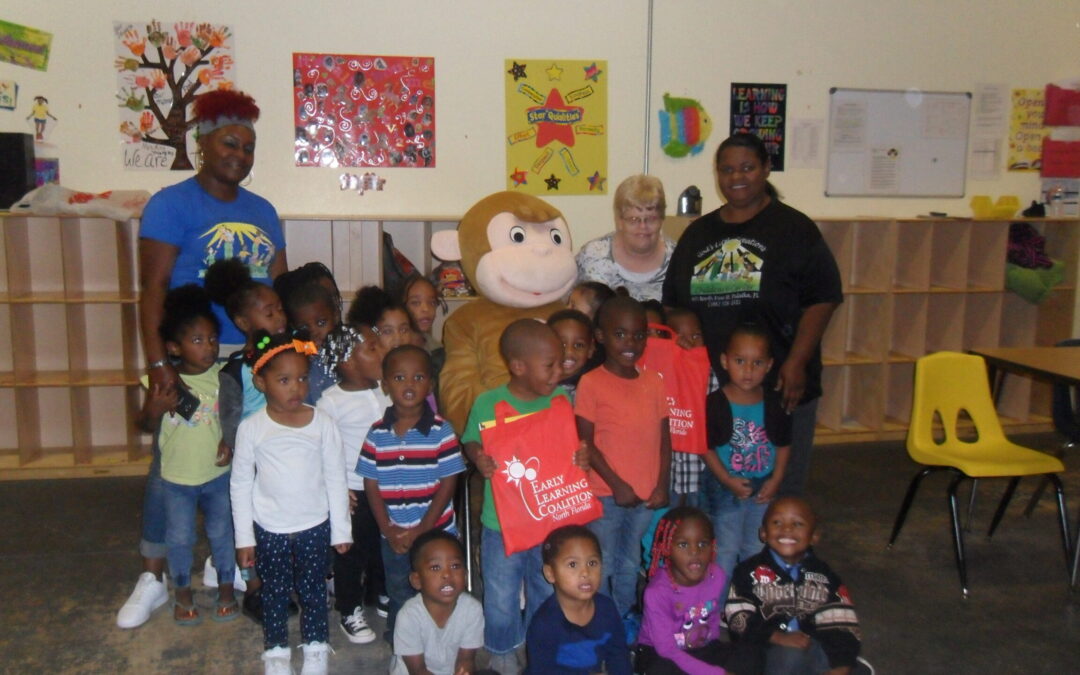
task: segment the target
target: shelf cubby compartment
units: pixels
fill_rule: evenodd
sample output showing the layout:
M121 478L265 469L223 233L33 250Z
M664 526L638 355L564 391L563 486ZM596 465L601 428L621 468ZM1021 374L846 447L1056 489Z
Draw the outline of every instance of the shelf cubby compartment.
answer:
M1064 262L1066 270L1066 277L1063 285L1071 288L1077 286L1077 264L1080 253L1080 223L1074 218L1070 220L1049 219L1035 224L1036 228L1041 232L1046 239L1045 252L1052 258Z
M5 255L8 262L8 297L11 302L27 302L40 301L62 302L65 294L65 283L62 231L64 224L62 219L38 217L10 217L5 219Z
M892 363L887 366L884 419L884 427L898 430L906 429L910 422L913 397L914 371L915 365L913 361L905 363Z
M64 296L66 301L74 303L136 303L137 291L134 271L136 264L136 229L133 221L115 221L97 218L60 219L61 244L64 278ZM106 251L113 251L114 255L102 255Z
M853 225L851 221L822 220L816 223L838 266L844 292L848 293L852 284L853 250Z
M844 430L859 431L865 430L870 431L881 429L884 421L884 402L881 394L885 387L885 366L881 363L844 365L844 403L841 425Z
M1004 276L1009 224L1001 222L986 222L978 221L971 223L971 234L969 242L969 254L967 287L972 290L990 290L999 291L1004 288Z
M1037 317L1038 312L1036 306L1012 292L1004 292L1002 296L1002 318L999 347L1027 347L1034 346L1036 341ZM1072 311L1070 306L1068 316L1068 321L1070 328Z
M963 221L935 221L933 225L932 232L930 274L930 284L932 289L966 290L967 285L969 249L971 230L970 222Z
M822 339L821 346L823 363L832 364L844 363L847 356L847 340L848 320L850 312L850 298L836 309Z
M963 346L964 320L966 293L933 293L928 296L926 336L926 353L932 353L942 351L960 351Z
M1051 291L1044 301L1035 308L1036 323L1035 328L1035 345L1040 346L1052 346L1063 340L1072 337L1074 301L1074 290L1060 289Z
M963 348L968 349L982 347L994 347L1000 345L1000 335L1003 299L1001 293L972 293L967 295L964 312L963 323Z
M894 237L895 231L890 220L872 220L854 223L852 229L852 260L849 292L880 292L888 290L892 285L892 263L895 244Z
M849 319L847 329L847 362L879 362L885 360L889 348L890 326L890 297L883 293L853 294L846 299L845 303L850 304Z
M892 299L892 315L889 350L889 360L914 360L926 353L926 344L928 296L926 293L903 293L894 295Z
M896 223L893 281L894 289L899 292L908 291L927 291L930 287L930 275L932 255L932 222L921 221L901 221Z

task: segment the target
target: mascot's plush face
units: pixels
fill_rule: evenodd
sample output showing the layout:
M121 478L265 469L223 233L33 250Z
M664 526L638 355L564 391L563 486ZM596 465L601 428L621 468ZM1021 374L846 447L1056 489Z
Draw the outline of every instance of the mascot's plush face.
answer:
M576 280L577 271L568 226L558 211L537 197L509 192L502 192L485 198L472 207L462 220L457 232L439 232L432 238L432 252L442 260L461 260L465 273L481 295L501 305L522 308L535 307L559 300L569 292Z

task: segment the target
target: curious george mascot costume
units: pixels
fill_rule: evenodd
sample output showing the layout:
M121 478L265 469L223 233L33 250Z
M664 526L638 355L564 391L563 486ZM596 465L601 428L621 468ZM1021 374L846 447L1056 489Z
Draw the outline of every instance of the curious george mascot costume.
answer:
M448 317L444 325L443 341L446 352L446 362L440 374L440 412L461 435L472 405L478 394L509 382L509 373L498 349L499 339L506 326L519 318L544 319L565 306L562 301L575 284L577 271L568 227L561 212L535 196L505 191L487 196L470 208L456 230L434 233L431 243L432 254L445 261L460 261L465 274L480 297L464 305Z

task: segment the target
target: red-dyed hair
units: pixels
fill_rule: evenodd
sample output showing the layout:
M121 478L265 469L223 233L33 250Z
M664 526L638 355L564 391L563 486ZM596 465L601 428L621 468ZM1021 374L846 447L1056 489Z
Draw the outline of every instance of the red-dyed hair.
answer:
M194 114L196 123L207 121L215 121L222 117L229 117L256 122L260 113L259 108L252 97L242 92L225 89L218 89L195 97L194 105Z

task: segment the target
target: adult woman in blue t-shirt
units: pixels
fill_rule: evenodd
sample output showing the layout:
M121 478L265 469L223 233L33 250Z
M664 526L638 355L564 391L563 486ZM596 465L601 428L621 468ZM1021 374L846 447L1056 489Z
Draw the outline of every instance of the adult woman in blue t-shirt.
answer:
M253 279L268 284L287 268L285 242L278 216L271 203L239 186L253 168L256 135L253 126L260 112L252 97L232 90L217 90L197 97L194 110L201 165L195 176L158 192L150 199L142 215L139 244L140 330L149 376L149 387L171 392L180 383L158 329L163 317L165 296L169 289L189 283L201 284L207 268L217 260L236 257L248 265ZM166 548L163 498L157 449L150 469L144 505L141 551L145 566L134 591L117 616L118 626L131 629L145 622L153 611L166 602L168 596L162 577ZM219 306L214 307L222 328L219 340L222 345L240 345L245 339Z

